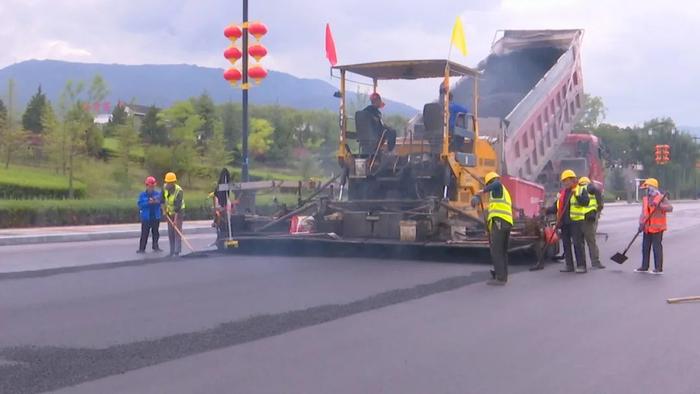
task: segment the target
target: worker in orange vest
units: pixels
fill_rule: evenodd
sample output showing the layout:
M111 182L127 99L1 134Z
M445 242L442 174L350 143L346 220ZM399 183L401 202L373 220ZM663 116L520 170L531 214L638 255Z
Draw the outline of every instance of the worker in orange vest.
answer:
M653 178L648 178L642 184L641 189L645 189L647 195L643 197L642 211L640 218L639 231L643 231L642 256L642 267L635 269L635 272L648 273L649 267L650 253L653 246L655 269L650 273L659 275L663 274L663 248L662 244L663 234L667 227L666 213L673 211L673 206L664 199L664 195L659 189L659 183L657 179Z

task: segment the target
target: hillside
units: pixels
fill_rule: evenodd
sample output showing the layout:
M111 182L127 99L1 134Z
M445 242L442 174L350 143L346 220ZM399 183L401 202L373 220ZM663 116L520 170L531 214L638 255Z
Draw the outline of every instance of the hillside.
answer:
M136 103L163 107L171 105L175 101L182 100L208 92L217 103L229 101L240 101L240 90L231 88L222 78L223 69L210 68L191 65L132 65L79 63L49 60L29 60L0 69L0 85L5 86L8 79L13 78L16 82L19 105L22 109L40 84L51 101L56 102L67 80L88 80L96 74L100 74L106 81L111 91L107 101L114 103L120 100L129 101L133 99ZM314 79L302 79L283 72L269 71L269 75L263 83L251 90L250 99L253 104L276 104L301 109L321 109L338 110L338 100L333 97L336 87L325 81ZM386 113L413 116L418 111L407 105L387 100Z

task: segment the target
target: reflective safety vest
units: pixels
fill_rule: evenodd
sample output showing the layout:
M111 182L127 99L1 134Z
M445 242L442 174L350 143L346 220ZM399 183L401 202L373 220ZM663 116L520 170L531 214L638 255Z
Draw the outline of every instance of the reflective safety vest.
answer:
M597 211L598 207L597 200L594 193L589 193L589 204L587 207L583 207L584 211L584 215L594 211ZM586 188L588 186L582 186L582 188Z
M587 208L580 205L575 197L580 196L583 189L583 186L578 186L574 189L572 189L569 202L569 216L571 221L581 221L585 219L585 209ZM565 190L562 190L557 196L557 213L559 217L562 213L562 201Z
M493 192L489 193L488 216L487 221L490 228L493 219L497 217L502 219L513 226L512 204L510 195L506 187L502 185L502 197L498 198L494 197Z
M654 199L654 203L657 208L652 215L654 208L650 207L648 201L649 197L644 195L643 199L642 220L644 224L644 233L659 233L665 231L667 228L666 212L659 207L658 207L662 200L663 195L657 195ZM646 220L650 217L650 220Z
M175 201L178 195L183 194L183 190L179 185L175 184L174 191L171 195L166 187L163 191L165 199L165 210L168 215L172 215L175 211ZM185 204L184 197L183 195L181 209L185 210Z

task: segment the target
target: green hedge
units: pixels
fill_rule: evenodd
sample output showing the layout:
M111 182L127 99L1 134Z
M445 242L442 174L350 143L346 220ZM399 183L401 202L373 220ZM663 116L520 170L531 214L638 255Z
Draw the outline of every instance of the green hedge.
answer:
M0 200L0 228L38 227L45 226L80 225L103 224L132 223L140 221L135 197L134 200ZM187 200L186 220L211 219L210 201L191 201Z
M67 177L54 175L45 170L25 168L21 167L11 167L13 168L0 170L0 199L63 199L68 198L69 194ZM82 182L74 181L74 198L84 198L86 195L86 187Z

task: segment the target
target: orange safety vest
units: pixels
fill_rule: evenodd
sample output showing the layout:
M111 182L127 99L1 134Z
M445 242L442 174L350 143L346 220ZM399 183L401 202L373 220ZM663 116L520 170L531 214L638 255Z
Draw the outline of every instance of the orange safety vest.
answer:
M657 195L654 199L654 203L657 207L652 216L653 208L649 206L648 200L648 196L643 197L642 223L644 223L644 232L653 234L665 231L667 228L666 212L662 210L659 206L664 195Z

